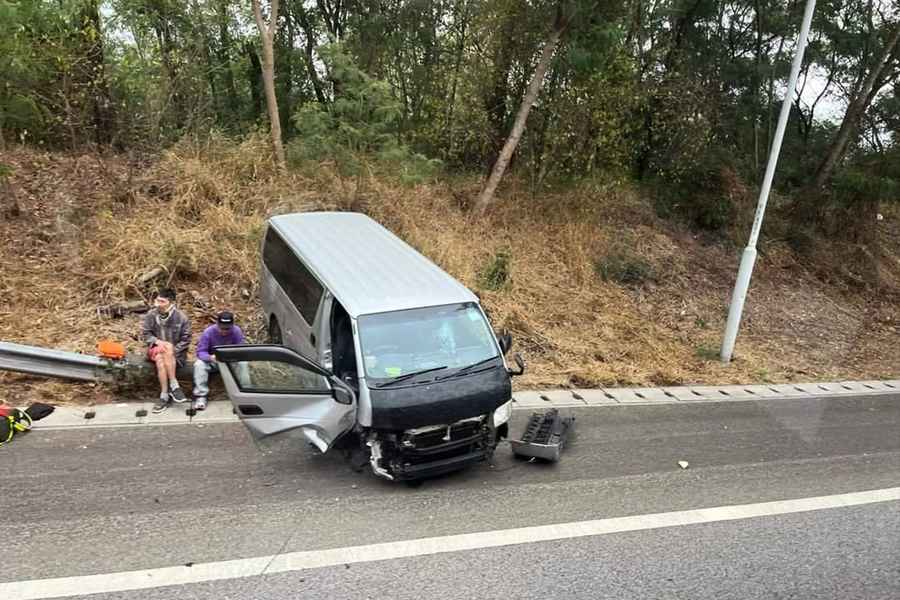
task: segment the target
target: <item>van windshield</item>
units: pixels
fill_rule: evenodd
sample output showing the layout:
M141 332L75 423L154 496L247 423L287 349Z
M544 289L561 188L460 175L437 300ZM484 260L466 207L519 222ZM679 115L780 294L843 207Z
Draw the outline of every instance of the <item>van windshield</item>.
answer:
M428 369L440 369L444 371L468 366L498 357L499 353L485 318L475 303L458 304L359 316L358 323L361 347L367 377L378 379L389 379Z

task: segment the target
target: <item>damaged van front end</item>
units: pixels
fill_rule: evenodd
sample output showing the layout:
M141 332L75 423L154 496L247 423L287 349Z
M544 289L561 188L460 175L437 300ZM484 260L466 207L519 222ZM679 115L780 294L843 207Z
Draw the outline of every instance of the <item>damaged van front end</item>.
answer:
M499 359L497 365L486 367L484 371L457 378L448 376L445 380L399 390L373 390L373 427L366 433L365 444L371 453L371 467L376 474L390 479L407 480L429 477L453 471L490 458L499 440L506 437L511 409L511 389L505 365Z
M502 356L509 341L500 342L495 338L480 307L475 302L360 316L357 326L360 351L365 370L360 389L360 403L368 408L359 419L366 427L365 446L371 453L372 471L384 477L400 480L418 479L452 471L489 458L500 438L505 437L511 404L511 375Z
M475 417L444 426L423 427L402 432L372 431L365 441L369 450L371 468L375 474L388 479L401 481L422 479L455 471L490 458L497 443L496 430L489 424L492 420L484 417Z

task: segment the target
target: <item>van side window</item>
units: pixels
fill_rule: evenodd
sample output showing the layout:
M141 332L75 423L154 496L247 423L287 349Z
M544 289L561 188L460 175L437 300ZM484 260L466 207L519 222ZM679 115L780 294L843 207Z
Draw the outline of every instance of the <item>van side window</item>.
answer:
M279 235L270 227L267 232L263 253L263 262L267 268L309 325L313 323L324 289Z

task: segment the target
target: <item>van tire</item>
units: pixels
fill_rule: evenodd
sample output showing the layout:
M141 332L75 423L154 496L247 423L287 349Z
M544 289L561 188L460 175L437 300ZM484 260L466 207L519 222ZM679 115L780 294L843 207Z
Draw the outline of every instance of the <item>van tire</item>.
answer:
M268 341L270 344L283 345L283 338L281 329L277 319L273 315L269 321L268 332Z

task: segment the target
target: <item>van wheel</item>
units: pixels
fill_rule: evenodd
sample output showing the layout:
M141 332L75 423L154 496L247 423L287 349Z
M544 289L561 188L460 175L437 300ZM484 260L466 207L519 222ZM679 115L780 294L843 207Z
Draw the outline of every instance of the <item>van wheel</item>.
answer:
M283 343L283 339L281 329L277 319L273 316L270 320L268 328L268 339L269 343L277 345L281 345Z

